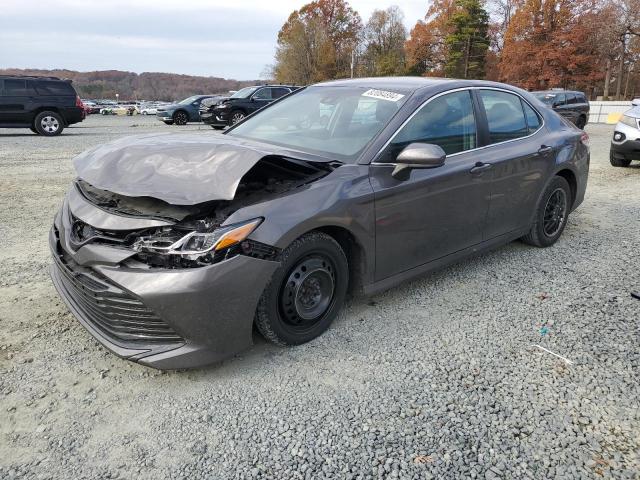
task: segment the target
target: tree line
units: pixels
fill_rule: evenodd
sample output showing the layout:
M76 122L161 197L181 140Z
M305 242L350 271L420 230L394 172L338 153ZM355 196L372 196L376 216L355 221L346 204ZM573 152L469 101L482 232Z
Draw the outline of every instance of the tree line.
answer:
M82 98L97 99L115 99L118 93L120 100L162 100L167 101L180 100L195 94L225 94L232 90L236 90L255 83L255 81L240 81L214 77L206 77L165 73L147 72L139 74L132 72L113 70L103 71L81 72L69 70L11 69L0 69L0 74L47 76L53 76L72 80L74 88Z
M365 23L346 0L315 0L292 12L278 33L275 61L269 74L278 82L304 84L337 78L373 76L414 75L503 81L528 89L565 88L583 90L590 98L620 99L640 95L640 77L637 66L640 55L640 0L433 0L423 16L409 32L405 27L403 11L396 6L374 11Z

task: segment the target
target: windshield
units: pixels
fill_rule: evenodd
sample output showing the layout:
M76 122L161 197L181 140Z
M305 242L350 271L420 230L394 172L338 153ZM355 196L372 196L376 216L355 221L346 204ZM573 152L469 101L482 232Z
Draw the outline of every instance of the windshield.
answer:
M246 98L250 96L258 87L246 87L242 89L233 94L230 98Z
M178 104L183 105L189 104L195 101L201 97L199 96L191 96L179 102L178 103Z
M542 93L538 93L540 94L535 94L535 97L539 100L546 104L551 105L552 105L554 101L556 98L556 94Z
M354 161L365 147L383 128L406 100L408 95L393 92L354 87L309 87L297 93L293 94L261 111L230 131L229 135L271 143L281 146L346 161Z

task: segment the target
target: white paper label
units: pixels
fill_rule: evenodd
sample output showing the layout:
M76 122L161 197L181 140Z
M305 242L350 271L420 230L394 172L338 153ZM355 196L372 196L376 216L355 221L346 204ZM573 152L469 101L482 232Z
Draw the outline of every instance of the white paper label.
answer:
M375 89L370 89L361 95L363 96L396 102L405 96L403 94Z

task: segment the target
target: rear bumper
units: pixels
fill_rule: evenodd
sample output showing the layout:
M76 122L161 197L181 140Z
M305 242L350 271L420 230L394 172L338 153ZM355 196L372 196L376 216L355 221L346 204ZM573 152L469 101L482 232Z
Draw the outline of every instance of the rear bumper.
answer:
M68 107L63 110L62 113L63 116L67 125L78 123L84 120L86 116L86 113L84 109L79 107Z
M93 256L85 250L89 245L82 247L75 252L69 248L64 238L66 227L63 213L56 216L56 221L50 232L49 243L55 261L51 268L51 277L58 292L76 318L99 342L118 356L152 367L162 369L192 368L221 361L251 346L254 315L258 300L269 279L279 263L240 255L207 267L188 269L129 268L122 264L122 253L110 260L108 256ZM125 301L125 309L119 305Z

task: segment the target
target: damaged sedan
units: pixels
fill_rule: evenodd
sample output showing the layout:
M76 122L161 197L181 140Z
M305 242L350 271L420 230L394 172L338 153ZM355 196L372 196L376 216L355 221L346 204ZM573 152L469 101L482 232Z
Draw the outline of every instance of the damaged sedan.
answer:
M541 248L553 245L562 234L570 212L584 200L590 156L587 135L560 118L525 91L500 83L418 78L377 78L326 82L301 89L250 116L222 134L199 132L128 137L88 150L74 159L77 175L54 221L49 240L53 255L52 280L72 313L100 343L121 357L160 369L194 367L223 360L251 346L254 327L268 340L280 345L296 345L312 340L328 329L349 293L372 294L465 257L519 239Z

